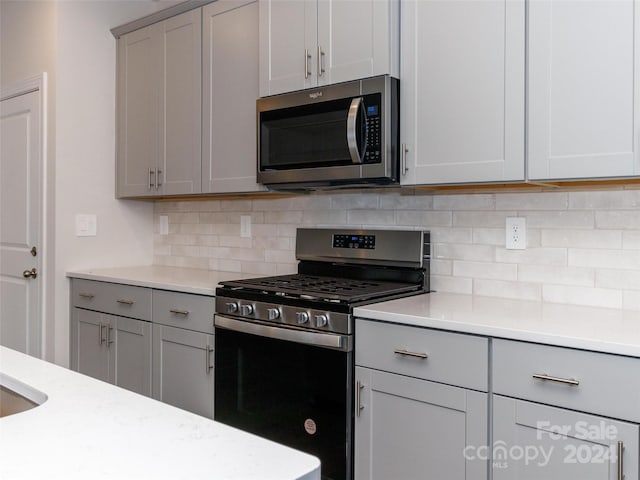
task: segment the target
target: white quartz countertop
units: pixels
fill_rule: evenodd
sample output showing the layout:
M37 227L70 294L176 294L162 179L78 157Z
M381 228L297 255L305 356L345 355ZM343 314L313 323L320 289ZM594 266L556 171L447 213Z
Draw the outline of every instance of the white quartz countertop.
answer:
M130 266L132 267L106 268L67 272L67 277L116 283L206 295L215 295L215 289L219 282L255 277L255 274L249 274L204 270L188 268L157 266Z
M99 479L140 479L293 480L320 480L320 464L317 458L168 405L0 346L0 372L44 393L49 397L41 406L0 419L0 478L9 480L34 479L94 480Z
M359 317L402 324L540 343L632 356L640 358L640 312L600 308L576 306L443 293L430 293L355 308L355 315Z

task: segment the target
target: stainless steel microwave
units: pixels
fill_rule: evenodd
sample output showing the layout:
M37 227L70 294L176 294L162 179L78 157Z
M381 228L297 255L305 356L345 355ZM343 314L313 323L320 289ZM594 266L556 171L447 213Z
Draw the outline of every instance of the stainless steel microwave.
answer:
M275 189L303 189L357 185L397 185L399 178L399 81L391 76L380 76L257 99L258 145L258 182Z

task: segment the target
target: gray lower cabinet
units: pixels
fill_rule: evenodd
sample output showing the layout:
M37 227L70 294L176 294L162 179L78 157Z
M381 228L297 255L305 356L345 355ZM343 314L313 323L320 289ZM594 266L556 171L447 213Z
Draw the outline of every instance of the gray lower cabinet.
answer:
M214 411L214 397L213 349L214 341L213 335L164 325L154 324L153 329L153 398L212 419Z
M635 480L639 478L638 462L639 440L639 425L573 411L502 396L494 394L493 405L493 480L564 480L569 479L592 480ZM618 454L622 454L622 464L618 460Z
M564 480L573 478L583 480L639 480L640 434L640 379L637 373L640 366L640 359L554 346L494 338L492 342L493 414L493 480Z
M355 479L360 480L387 480L391 479L420 480L428 478L454 480L479 480L487 478L487 459L475 454L487 441L487 394L466 389L361 367L356 367L356 379L357 397L355 428Z
M356 319L355 424L355 480L422 480L427 478L453 480L486 480L488 475L488 462L485 453L488 440L488 369L489 349L488 338L360 319Z
M213 360L214 337L213 314L215 307L214 297L186 293L158 290L153 290L153 398L162 401L209 418L213 418L214 410L214 381Z
M90 376L147 396L151 396L151 327L150 322L92 311L74 307L72 313L72 351L71 365L73 369Z

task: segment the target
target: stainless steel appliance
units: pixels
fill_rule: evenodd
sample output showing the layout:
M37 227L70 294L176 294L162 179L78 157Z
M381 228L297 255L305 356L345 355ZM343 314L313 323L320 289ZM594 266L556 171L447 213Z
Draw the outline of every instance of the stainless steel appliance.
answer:
M297 229L296 254L299 261L297 274L226 282L216 290L215 341L215 419L317 456L322 460L322 479L352 480L354 395L353 377L354 365L354 329L353 308L364 304L427 292L429 287L430 234L422 231Z
M399 180L399 129L399 81L389 76L380 76L264 98L257 99L258 143L258 182L279 189L301 189L328 186L397 184Z

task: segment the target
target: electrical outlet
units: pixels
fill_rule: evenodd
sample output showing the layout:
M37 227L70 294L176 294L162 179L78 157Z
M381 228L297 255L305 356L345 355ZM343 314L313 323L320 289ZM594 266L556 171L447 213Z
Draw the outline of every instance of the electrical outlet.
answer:
M241 215L240 220L240 236L244 238L250 238L251 236L251 216L249 215Z
M506 249L526 249L526 221L525 217L506 217L506 237L505 241Z

